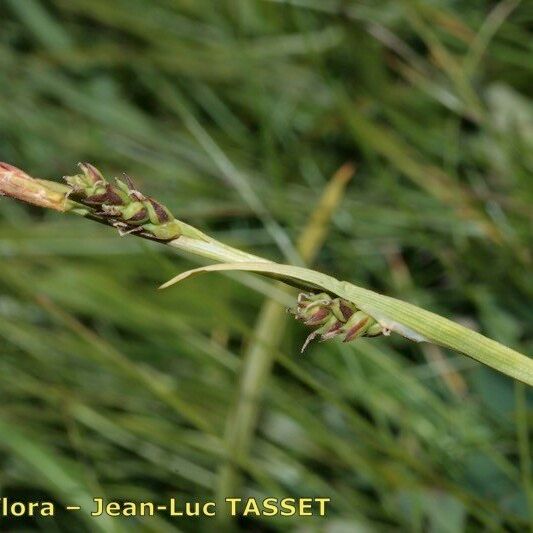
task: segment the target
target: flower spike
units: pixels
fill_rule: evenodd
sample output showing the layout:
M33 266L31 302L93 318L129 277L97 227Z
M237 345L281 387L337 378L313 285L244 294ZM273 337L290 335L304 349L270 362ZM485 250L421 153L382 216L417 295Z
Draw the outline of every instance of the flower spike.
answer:
M289 310L295 317L307 326L320 326L308 336L302 348L302 353L313 339L319 336L323 342L339 335L344 337L342 342L349 342L363 336L372 337L380 335L384 333L382 326L373 318L356 307L353 303L341 298L333 298L325 293L300 293L297 300L297 308Z
M166 207L154 199L146 196L137 190L131 178L125 173L122 180L115 177L116 184L109 183L98 169L89 163L79 163L81 174L65 177L66 182L72 188L68 195L71 199L89 208L89 214L114 227L119 230L120 235L135 233L141 234L157 240L168 241L178 238L181 234L181 228L180 224Z

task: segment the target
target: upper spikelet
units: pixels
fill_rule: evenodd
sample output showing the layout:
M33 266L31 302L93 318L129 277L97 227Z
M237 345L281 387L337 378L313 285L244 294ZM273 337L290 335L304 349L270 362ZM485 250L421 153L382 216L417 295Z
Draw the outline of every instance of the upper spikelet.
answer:
M165 241L174 239L180 236L181 232L179 223L165 206L151 197L145 196L136 189L131 178L125 175L123 180L116 178L114 183L109 183L98 169L89 163L79 163L81 173L71 176L64 177L71 190L68 197L90 208L92 215L99 217L118 229L123 234L136 232L137 233L149 234L154 238Z

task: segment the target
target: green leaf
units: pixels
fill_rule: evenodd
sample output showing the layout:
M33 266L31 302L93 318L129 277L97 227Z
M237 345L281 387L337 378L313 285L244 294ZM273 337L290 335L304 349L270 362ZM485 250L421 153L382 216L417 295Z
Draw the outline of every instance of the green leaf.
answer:
M173 278L160 287L166 288L189 277L207 272L236 270L257 272L283 281L291 285L301 288L324 291L350 301L363 311L373 317L385 328L418 342L430 342L462 353L505 374L533 386L533 360L482 335L445 318L413 305L357 286L345 281L341 281L327 275L305 268L265 262L240 262L206 266L185 272Z

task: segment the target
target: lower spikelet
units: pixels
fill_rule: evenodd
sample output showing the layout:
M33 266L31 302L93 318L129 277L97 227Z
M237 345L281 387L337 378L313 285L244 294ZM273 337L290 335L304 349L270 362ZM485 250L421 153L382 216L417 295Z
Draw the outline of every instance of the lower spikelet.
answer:
M383 327L373 318L356 307L353 303L341 298L333 298L325 293L299 293L296 308L289 310L296 318L308 326L314 327L319 326L307 338L302 348L302 353L311 341L318 337L322 340L327 340L337 336L343 336L343 342L349 342L363 336L372 337L384 334Z

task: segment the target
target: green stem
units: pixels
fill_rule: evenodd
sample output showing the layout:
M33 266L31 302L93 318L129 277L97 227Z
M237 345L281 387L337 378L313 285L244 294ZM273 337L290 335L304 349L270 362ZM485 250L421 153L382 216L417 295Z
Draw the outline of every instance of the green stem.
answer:
M180 223L183 233L180 237L169 242L168 245L174 248L178 249L213 260L221 262L272 262L261 257L250 254L225 244L207 235L193 227L180 221Z

